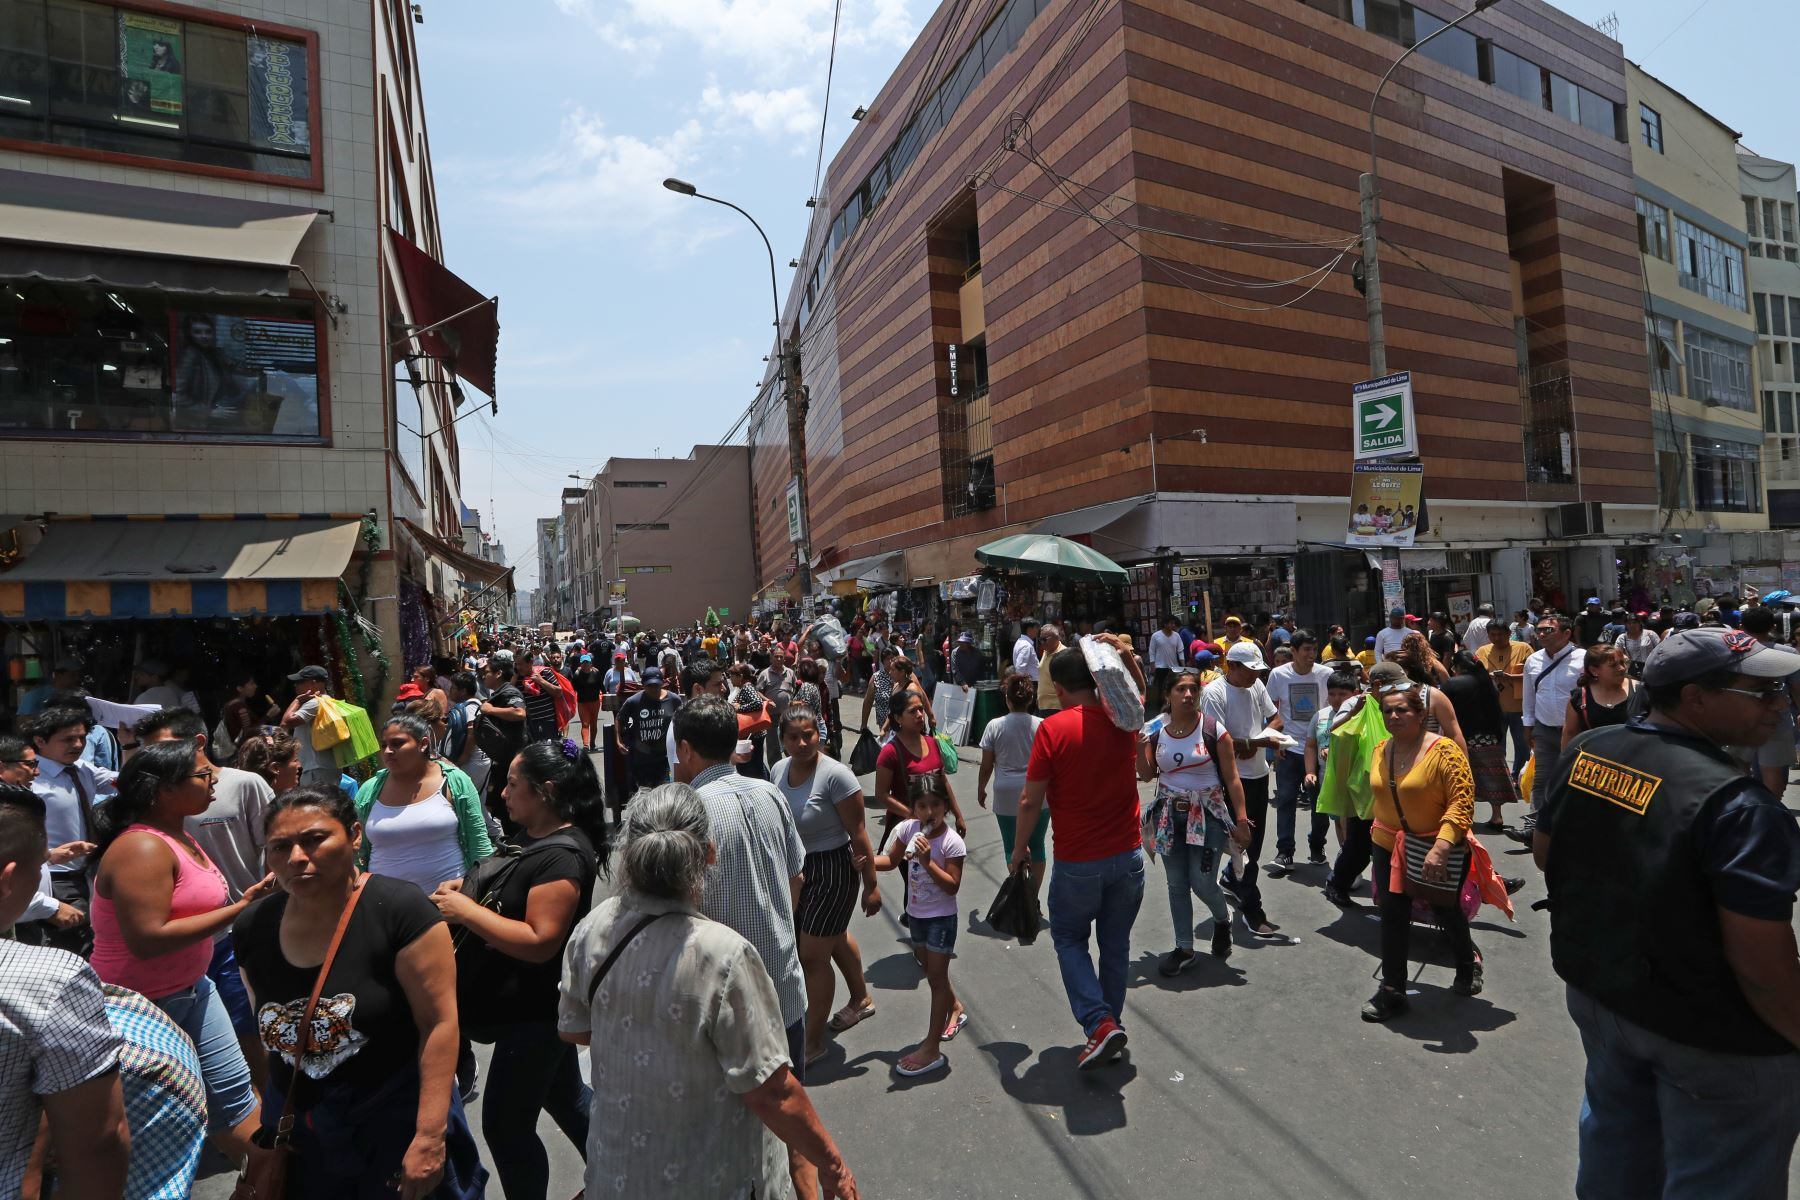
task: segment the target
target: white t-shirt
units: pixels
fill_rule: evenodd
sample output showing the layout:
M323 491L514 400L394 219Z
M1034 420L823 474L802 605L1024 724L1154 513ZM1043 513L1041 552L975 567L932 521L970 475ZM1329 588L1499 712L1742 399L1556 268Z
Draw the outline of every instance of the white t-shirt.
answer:
M154 705L161 709L177 708L184 707L182 690L165 683L148 688L135 698L134 703L138 705Z
M955 896L944 891L936 879L932 877L921 860L908 860L903 864L908 873L907 915L918 917L956 916L958 911ZM948 860L966 858L965 843L946 819L940 834L930 839L930 858L941 868L947 868ZM897 826L889 845L889 853L896 855L904 854L913 839L921 830L921 823L916 819L908 819Z
M1377 661L1384 661L1388 655L1398 650L1405 637L1412 630L1405 628L1395 629L1389 626L1385 626L1377 632L1374 649Z
M1270 718L1279 712L1260 679L1249 688L1237 688L1220 678L1207 685L1202 691L1201 712L1212 716L1238 742L1246 741L1266 727ZM1263 752L1259 749L1246 758L1236 759L1239 777L1243 779L1260 779L1269 775L1270 767Z
M1178 633L1171 634L1158 630L1151 635L1148 646L1149 661L1153 669L1164 669L1173 670L1180 666L1182 658L1182 643Z
M1041 719L1026 712L1010 712L986 724L980 740L980 748L994 759L994 769L991 779L993 791L993 811L996 815L1012 817L1017 815L1032 747Z
M1272 670L1267 681L1266 690L1282 719L1284 731L1295 739L1295 745L1286 749L1286 753L1303 754L1306 733L1319 710L1325 706L1326 685L1330 672L1316 663L1308 674L1301 674L1293 664L1284 664Z
M458 818L443 792L407 805L393 807L376 799L364 823L370 843L370 873L408 881L430 894L444 881L463 878L465 870L458 834Z
M1462 647L1472 654L1478 653L1479 648L1488 644L1487 629L1491 619L1484 616L1477 616L1471 620L1462 635Z
M1159 781L1171 788L1186 792L1199 792L1221 785L1219 773L1206 742L1204 713L1188 737L1177 739L1169 734L1171 716L1165 712L1145 725L1140 734L1141 741L1153 742Z

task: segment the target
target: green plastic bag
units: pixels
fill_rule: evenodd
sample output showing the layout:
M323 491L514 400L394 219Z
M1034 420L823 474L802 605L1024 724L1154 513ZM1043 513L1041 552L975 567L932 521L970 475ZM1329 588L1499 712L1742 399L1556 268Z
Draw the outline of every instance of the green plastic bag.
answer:
M1320 783L1314 810L1335 817L1355 816L1366 820L1372 811L1373 798L1369 787L1374 749L1389 736L1378 705L1366 695L1355 713L1331 731L1325 774Z
M333 747L334 762L342 769L371 757L380 750L380 743L367 712L360 707L339 701L340 712L349 729L349 737Z
M933 735L939 747L943 768L945 775L957 773L959 764L959 758L957 749L954 743L947 734L940 732Z

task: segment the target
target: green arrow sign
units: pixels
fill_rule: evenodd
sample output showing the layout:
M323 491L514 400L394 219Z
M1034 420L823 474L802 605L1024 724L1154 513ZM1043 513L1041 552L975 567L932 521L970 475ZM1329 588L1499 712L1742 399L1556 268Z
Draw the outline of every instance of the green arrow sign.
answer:
M1353 391L1353 459L1358 460L1418 455L1410 372L1398 374L1356 385Z

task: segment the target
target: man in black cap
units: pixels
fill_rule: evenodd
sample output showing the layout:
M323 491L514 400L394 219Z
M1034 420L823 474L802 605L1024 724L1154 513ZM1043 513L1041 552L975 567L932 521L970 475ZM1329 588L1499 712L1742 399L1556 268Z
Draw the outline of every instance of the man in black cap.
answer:
M665 752L667 736L681 702L665 692L661 669L653 667L642 672L642 690L622 703L619 713L619 740L627 752L632 790L653 787L669 781L670 771Z
M328 691L331 676L323 666L309 665L286 677L295 685L295 696L282 715L281 724L292 729L299 749L301 767L300 786L335 788L342 773L329 750L321 751L314 749L311 736L311 726L318 713L318 698Z
M1736 629L1705 628L1675 632L1650 653L1643 676L1651 710L1646 718L1582 733L1565 746L1532 842L1550 894L1552 959L1587 1055L1576 1192L1580 1198L1690 1195L1785 1196L1788 1165L1800 1126L1800 964L1791 919L1800 881L1800 832L1781 802L1722 748L1760 744L1775 731L1795 658Z

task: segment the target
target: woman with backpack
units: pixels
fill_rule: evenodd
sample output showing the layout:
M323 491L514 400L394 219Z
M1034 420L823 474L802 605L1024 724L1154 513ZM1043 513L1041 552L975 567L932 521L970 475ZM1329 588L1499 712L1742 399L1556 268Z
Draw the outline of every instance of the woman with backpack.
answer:
M1144 818L1156 853L1163 856L1176 945L1159 966L1159 974L1173 978L1195 961L1192 897L1198 895L1213 917L1211 953L1222 961L1231 954L1230 915L1218 877L1228 843L1244 849L1252 839L1231 736L1224 727L1200 712L1201 683L1197 670L1178 668L1169 687L1169 709L1145 725L1140 737L1139 779L1157 781L1156 797Z
M596 874L605 868L607 848L599 782L588 755L573 740L530 743L511 763L503 794L509 815L520 831L467 877L441 884L430 897L452 930L456 946L459 1020L471 1040L493 1044L481 1129L507 1200L544 1200L549 1183L549 1159L536 1130L540 1111L546 1112L585 1158L592 1093L582 1079L576 1048L558 1037L556 1021L561 954L575 925L589 910Z

